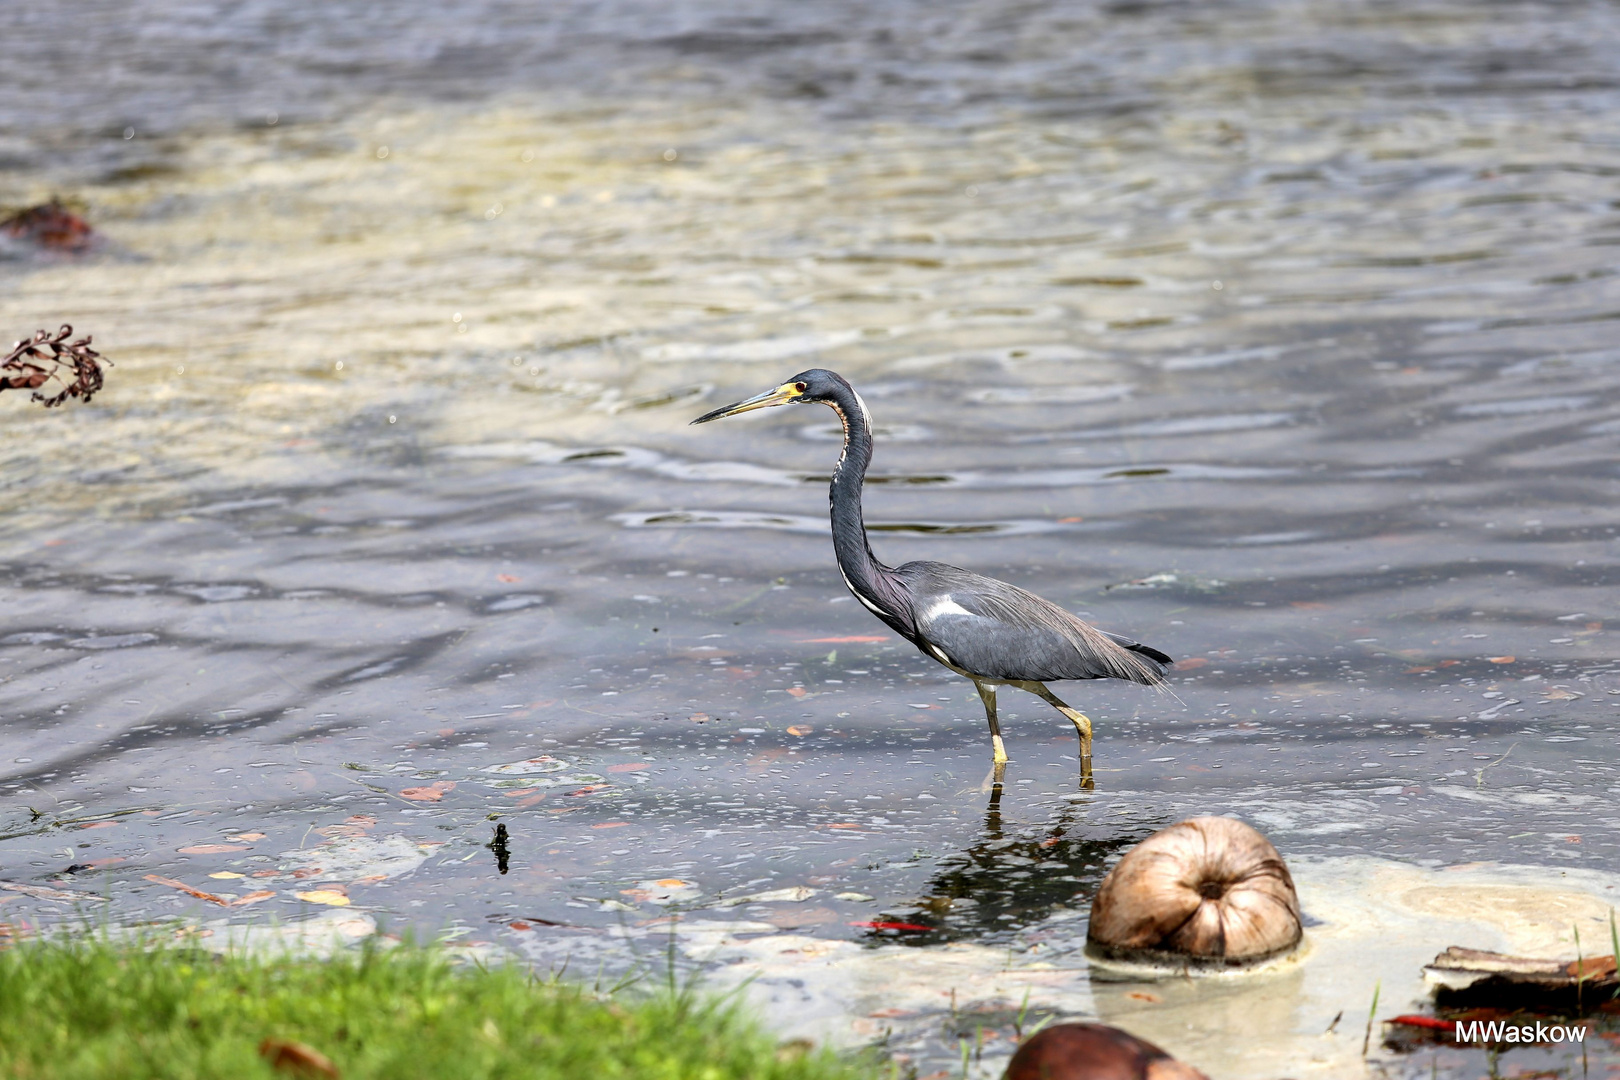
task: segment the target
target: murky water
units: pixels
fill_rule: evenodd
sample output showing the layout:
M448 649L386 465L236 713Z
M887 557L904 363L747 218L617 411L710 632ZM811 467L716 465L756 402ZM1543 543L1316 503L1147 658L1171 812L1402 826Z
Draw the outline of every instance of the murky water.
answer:
M0 250L0 318L11 337L70 321L117 364L95 404L47 413L8 396L0 447L7 525L0 637L0 854L0 919L53 920L74 907L37 889L105 896L118 917L291 918L336 894L388 924L623 965L634 927L678 909L833 940L1014 949L1087 898L1114 857L1150 831L1193 813L1236 813L1263 829L1288 857L1614 870L1620 847L1619 661L1612 646L1620 298L1620 16L1612 6L1326 5L578 5L549 12L492 3L415 9L276 5L24 12L12 40L40 69L0 102L0 202L77 199L105 239L87 258ZM1097 720L1098 790L1078 793L1073 733L1046 705L1010 690L1001 699L1013 766L992 809L984 722L972 686L924 660L849 600L831 558L823 486L839 447L831 413L785 409L691 430L688 419L815 363L843 372L876 412L879 445L866 507L881 558L938 558L1012 580L1181 659L1167 695L1125 685L1070 685L1066 696ZM507 873L497 869L492 815L509 829ZM1171 1048L1198 1059L1209 1032Z

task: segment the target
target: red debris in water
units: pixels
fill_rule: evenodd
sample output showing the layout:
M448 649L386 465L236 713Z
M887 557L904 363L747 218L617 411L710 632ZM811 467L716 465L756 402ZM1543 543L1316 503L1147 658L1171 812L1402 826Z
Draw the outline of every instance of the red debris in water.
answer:
M18 341L11 352L0 362L0 391L8 389L28 389L33 391L32 400L42 402L47 408L59 405L70 398L80 397L87 402L103 387L102 366L111 364L90 347L92 338L88 335L71 343L72 326L65 324L53 335L45 330L38 330L32 338ZM44 393L41 388L53 382L62 389L53 394Z
M1397 1016L1385 1022L1390 1023L1445 1032L1453 1032L1456 1028L1456 1022L1427 1016L1411 1014Z
M937 928L918 924L884 921L860 921L847 924L854 927L885 930L928 932Z
M94 239L93 229L84 219L53 198L51 202L21 210L0 222L0 230L13 238L27 241L47 250L66 252L82 252L90 247Z

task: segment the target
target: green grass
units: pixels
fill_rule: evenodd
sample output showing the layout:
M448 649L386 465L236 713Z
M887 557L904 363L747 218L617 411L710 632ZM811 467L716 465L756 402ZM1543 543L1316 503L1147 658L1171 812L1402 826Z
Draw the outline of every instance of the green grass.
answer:
M677 1080L867 1080L881 1075L875 1066L779 1043L740 1013L734 1003L669 986L658 992L622 991L607 999L568 983L538 980L519 967L454 965L431 947L367 948L328 960L242 955L221 956L191 947L119 945L99 936L76 936L0 947L0 1076L10 1080L142 1080L146 1078L289 1078L258 1055L265 1038L297 1041L327 1056L346 1080L373 1078L519 1078Z

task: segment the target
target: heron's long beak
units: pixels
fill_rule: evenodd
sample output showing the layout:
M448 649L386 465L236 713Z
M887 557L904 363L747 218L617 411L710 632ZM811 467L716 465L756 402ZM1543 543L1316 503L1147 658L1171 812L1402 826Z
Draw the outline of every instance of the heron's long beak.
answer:
M716 409L693 420L691 424L695 425L754 410L786 404L801 396L803 392L793 383L788 383L781 386L738 402Z

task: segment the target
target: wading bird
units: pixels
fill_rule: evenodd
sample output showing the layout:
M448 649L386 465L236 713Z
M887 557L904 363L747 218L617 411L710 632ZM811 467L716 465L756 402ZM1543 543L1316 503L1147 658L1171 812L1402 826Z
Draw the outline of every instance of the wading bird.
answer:
M862 488L874 448L869 414L859 395L844 378L826 369L810 369L769 391L701 415L693 425L777 405L812 403L828 404L840 417L844 430L844 450L833 472L829 491L833 540L837 564L850 591L861 604L932 659L973 681L985 707L998 775L1007 758L996 714L996 690L1006 684L1040 696L1073 723L1079 735L1082 783L1092 785L1091 720L1059 699L1045 684L1052 681L1115 678L1148 685L1160 685L1172 658L1156 649L1091 626L1057 605L1015 586L944 563L917 560L891 568L878 561L869 546L862 515Z

